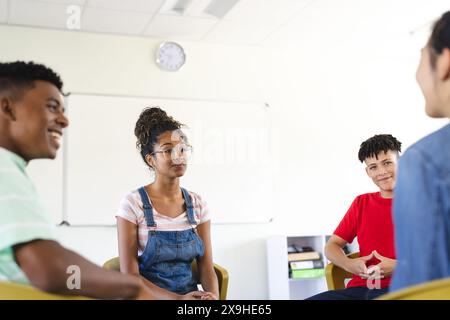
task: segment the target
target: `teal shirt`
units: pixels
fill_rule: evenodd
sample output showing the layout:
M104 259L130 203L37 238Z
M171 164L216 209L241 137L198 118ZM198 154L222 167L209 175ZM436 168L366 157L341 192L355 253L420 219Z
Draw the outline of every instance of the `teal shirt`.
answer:
M40 201L36 190L32 182L27 175L25 169L27 164L26 161L14 153L0 147L0 281L8 281L28 284L29 282L27 278L15 261L12 247L17 244L24 243L37 239L56 240L55 227L52 223L50 216Z

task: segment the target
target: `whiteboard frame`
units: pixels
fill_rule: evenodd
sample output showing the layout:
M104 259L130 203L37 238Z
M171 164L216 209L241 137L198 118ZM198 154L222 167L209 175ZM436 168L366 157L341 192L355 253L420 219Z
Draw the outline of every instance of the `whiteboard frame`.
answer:
M236 103L249 104L259 104L267 110L271 109L271 105L267 102L256 100L208 99L194 98L172 97L145 95L125 95L102 93L94 93L73 91L68 93L65 97L66 112L70 120L70 110L69 99L71 95L84 96L118 98L151 99L173 101L205 102L220 103L228 103L232 104ZM62 211L61 221L57 226L76 228L105 227L107 228L112 227L116 228L116 224L80 224L78 223L72 224L68 213L69 209L68 180L68 166L69 152L68 139L70 132L69 130L64 134L63 157L63 188ZM216 222L212 219L211 224L216 225L249 225L268 224L274 222L274 217L270 215L267 219L259 220L252 220L231 222L229 221L224 222L222 221ZM270 122L270 130L272 128Z

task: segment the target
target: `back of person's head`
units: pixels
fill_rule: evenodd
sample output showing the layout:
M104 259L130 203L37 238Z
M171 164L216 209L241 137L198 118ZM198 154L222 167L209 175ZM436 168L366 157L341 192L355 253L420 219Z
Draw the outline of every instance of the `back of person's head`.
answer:
M378 159L378 154L381 152L387 153L389 151L394 151L399 154L401 151L401 142L394 137L390 134L378 134L364 141L360 146L358 154L358 158L360 162L364 162L365 159L369 158L374 157Z
M34 81L40 80L48 82L54 85L61 92L63 84L60 76L51 69L41 64L37 64L33 62L16 61L14 62L0 63L0 94L4 95L8 95L9 98L14 100L20 98L23 92L34 87Z
M442 15L439 20L436 21L433 27L431 35L428 44L430 50L431 56L430 54L431 63L432 67L435 67L436 61L437 56L441 54L445 48L450 49L450 11L448 11Z

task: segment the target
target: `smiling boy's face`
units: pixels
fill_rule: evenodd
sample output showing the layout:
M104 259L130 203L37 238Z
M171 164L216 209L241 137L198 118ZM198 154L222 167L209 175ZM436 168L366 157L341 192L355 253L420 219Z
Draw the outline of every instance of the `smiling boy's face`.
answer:
M19 155L27 161L34 159L45 158L54 159L60 146L63 131L68 125L68 120L64 114L64 108L62 94L55 85L45 81L38 80L34 82L34 87L25 89L21 96L17 99L12 101L9 107L11 113L11 117L9 123L9 129L12 151Z
M391 192L394 190L396 179L396 174L398 155L396 151L389 150L386 152L381 152L375 157L369 157L364 160L366 167L366 171L368 175L372 180L379 188L381 192Z

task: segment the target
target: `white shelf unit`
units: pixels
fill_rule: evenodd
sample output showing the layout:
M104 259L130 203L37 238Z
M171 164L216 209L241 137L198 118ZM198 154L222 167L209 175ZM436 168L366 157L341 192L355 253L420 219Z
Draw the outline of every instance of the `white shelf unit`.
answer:
M267 257L268 273L269 299L274 300L297 300L304 299L316 294L327 290L325 276L319 278L303 279L289 279L288 250L288 246L295 244L300 247L307 246L311 247L316 251L320 253L325 267L328 262L324 253L324 248L327 237L326 235L302 236L290 236L280 235L267 238Z

